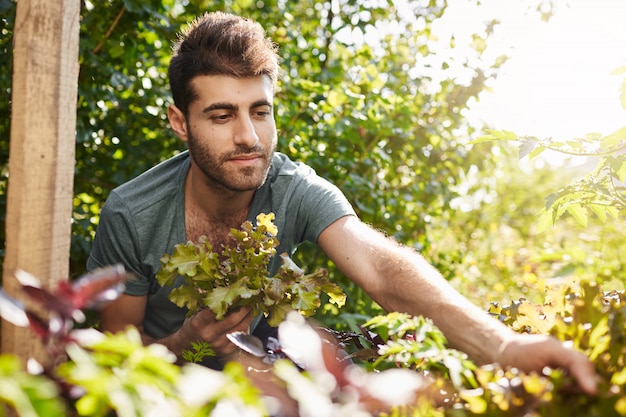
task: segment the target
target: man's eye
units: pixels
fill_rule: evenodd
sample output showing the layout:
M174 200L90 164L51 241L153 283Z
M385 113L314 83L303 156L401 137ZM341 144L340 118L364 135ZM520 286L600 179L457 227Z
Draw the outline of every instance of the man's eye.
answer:
M257 111L253 113L253 116L262 119L269 117L271 113L268 111Z
M232 116L229 114L223 114L219 115L215 115L211 117L212 120L219 123L220 122L224 122L228 120Z

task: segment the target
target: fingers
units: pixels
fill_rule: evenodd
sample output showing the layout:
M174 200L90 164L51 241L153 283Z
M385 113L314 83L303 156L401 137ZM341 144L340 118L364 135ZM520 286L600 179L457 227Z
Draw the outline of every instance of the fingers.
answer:
M513 366L527 372L534 371L540 371L545 367L560 368L570 373L575 379L580 389L588 395L596 395L599 378L592 363L587 356L580 352L566 346L555 338L543 335L518 335L504 343L500 352L500 364L504 366Z
M190 340L203 340L209 343L218 355L225 355L237 349L226 337L227 334L237 331L242 331L247 332L253 319L249 308L242 308L227 315L219 321L210 309L204 309L187 319L183 326L191 329L186 333L190 334Z
M565 369L574 377L582 391L589 395L597 395L598 391L598 387L599 377L595 371L595 367L588 357L579 352L561 345L562 347L562 352L554 357L553 364L557 367Z

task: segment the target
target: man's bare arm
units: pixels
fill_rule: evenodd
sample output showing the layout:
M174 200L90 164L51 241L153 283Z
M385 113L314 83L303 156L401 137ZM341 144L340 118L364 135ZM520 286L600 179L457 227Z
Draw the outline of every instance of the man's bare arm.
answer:
M534 370L539 371L546 366L565 368L576 377L581 387L588 393L595 393L597 378L592 364L582 353L566 348L554 338L537 335L533 337L518 334L486 313L468 300L452 287L433 266L414 250L400 244L367 226L356 217L346 216L329 226L319 237L318 243L340 270L362 288L387 311L396 311L428 317L441 329L452 347L467 353L473 360L480 364L497 362L504 366L515 366L526 371Z

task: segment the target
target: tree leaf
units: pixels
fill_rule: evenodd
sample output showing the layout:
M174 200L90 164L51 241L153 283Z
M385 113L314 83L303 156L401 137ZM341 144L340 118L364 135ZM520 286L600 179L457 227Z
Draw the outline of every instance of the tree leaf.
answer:
M616 163L617 167L614 167L615 173L620 182L625 183L626 181L626 159L622 159L621 161L617 162Z
M524 138L520 138L521 143L519 146L519 159L522 159L529 154L534 151L538 143L536 139L528 137L522 137Z
M586 209L579 204L569 204L565 210L570 213L579 224L586 227L588 224L588 218Z
M503 130L496 130L486 129L487 134L479 137L476 139L469 141L468 144L475 144L493 141L498 140L503 140L507 141L512 140L517 140L518 136L514 132Z

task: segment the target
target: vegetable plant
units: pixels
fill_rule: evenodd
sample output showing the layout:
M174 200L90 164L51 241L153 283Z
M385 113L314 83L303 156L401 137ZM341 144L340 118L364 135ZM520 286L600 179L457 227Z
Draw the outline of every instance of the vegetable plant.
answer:
M279 254L283 263L275 277L267 277L267 266L279 243L276 237L278 228L273 224L274 214L258 214L256 227L249 220L243 223L240 230L232 229L230 233L234 244L221 249L213 248L205 237L200 238L199 243L189 242L175 246L172 254L165 254L161 260L163 265L156 276L160 286L171 286L179 275L185 278L185 284L171 290L170 299L180 307L187 307L191 316L200 309L209 307L220 320L226 313L242 306L250 306L254 314L264 314L269 317L269 325L276 326L284 320L287 312L295 310L306 316L312 315L321 304L320 297L321 292L328 294L330 301L341 307L345 302L346 297L339 285L329 282L326 269L320 268L308 275L294 263L286 253Z

